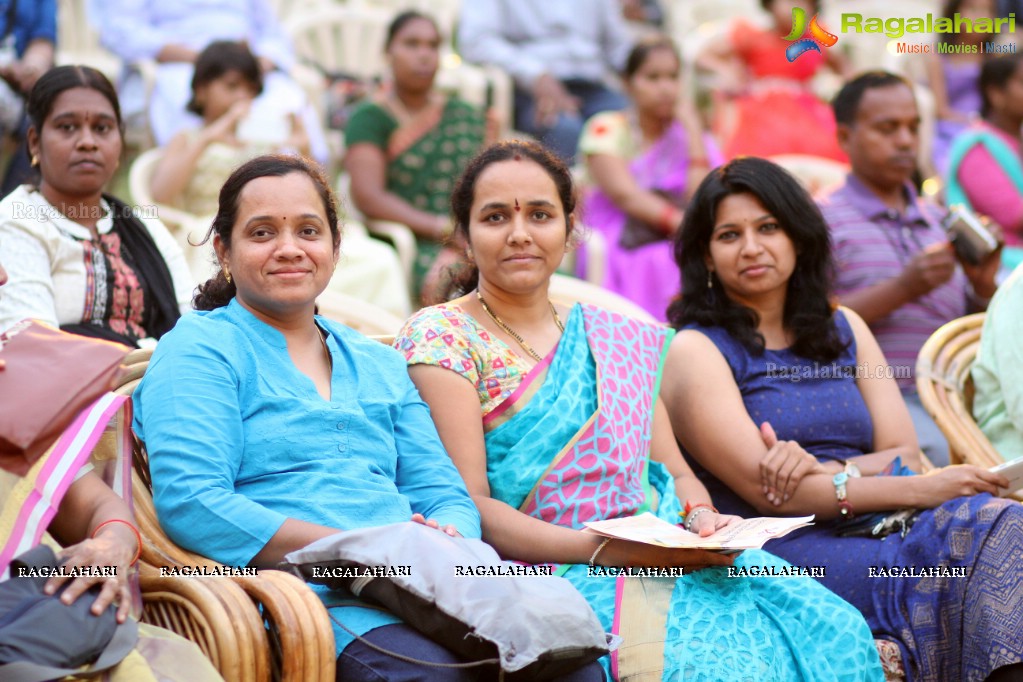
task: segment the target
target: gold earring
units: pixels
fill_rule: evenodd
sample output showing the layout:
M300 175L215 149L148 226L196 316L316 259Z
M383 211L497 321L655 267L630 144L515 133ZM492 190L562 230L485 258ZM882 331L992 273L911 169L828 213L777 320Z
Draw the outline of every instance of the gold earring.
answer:
M708 290L713 288L713 284L712 271L708 271L707 286Z
M37 167L39 164L38 156L37 155L33 153L31 157L31 161L30 162L32 167Z
M227 282L230 284L232 281L231 275L229 269L225 267L224 270L224 274Z

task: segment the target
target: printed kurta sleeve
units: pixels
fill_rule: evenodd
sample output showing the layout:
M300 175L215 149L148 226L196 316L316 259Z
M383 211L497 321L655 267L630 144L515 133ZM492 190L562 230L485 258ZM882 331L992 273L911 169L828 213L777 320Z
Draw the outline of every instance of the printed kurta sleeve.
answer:
M600 112L587 120L580 137L579 144L579 152L585 155L596 154L605 154L621 158L629 158L629 130L627 120L623 112Z

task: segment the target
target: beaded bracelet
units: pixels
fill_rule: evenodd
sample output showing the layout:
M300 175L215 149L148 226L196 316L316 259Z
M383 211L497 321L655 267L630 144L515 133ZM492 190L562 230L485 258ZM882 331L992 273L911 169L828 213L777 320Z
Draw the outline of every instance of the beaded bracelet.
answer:
M589 566L592 568L596 559L599 554L611 540L612 538L609 537L604 539L601 543L595 550L591 556L589 560Z
M684 522L684 526L687 531L692 532L693 521L697 518L699 514L707 512L716 511L708 505L702 505L693 509L686 517Z
M682 520L681 524L687 531L691 529L692 520L701 510L706 511L712 511L715 513L720 513L714 506L709 503L703 502L698 502L694 504L691 500L687 500L683 512L678 513Z
M700 502L694 503L690 500L687 500L683 511L680 515L684 517L688 516L695 509L703 507L707 508L716 513L720 513L712 504L705 502Z
M94 530L91 537L95 538L101 529L109 524L116 523L121 523L127 525L132 531L135 534L137 542L137 550L133 558L129 563L129 566L133 565L140 559L142 548L142 540L139 530L129 521L121 519L110 519L98 525Z

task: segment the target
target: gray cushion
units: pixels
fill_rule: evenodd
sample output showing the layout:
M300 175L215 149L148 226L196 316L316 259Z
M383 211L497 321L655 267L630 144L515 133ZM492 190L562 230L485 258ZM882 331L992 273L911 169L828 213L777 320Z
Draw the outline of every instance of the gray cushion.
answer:
M557 676L607 654L612 638L606 635L588 603L565 578L536 574L549 567L534 568L502 561L494 549L480 540L456 538L418 523L409 522L337 533L287 555L288 567L307 581L349 591L365 600L383 605L414 627L471 661L497 657L510 679L543 679Z

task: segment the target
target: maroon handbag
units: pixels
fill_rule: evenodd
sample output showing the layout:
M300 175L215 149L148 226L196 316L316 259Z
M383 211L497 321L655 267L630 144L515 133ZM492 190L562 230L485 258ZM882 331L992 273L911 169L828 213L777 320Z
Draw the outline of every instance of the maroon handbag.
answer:
M43 455L80 412L109 390L119 375L121 363L131 349L120 344L66 333L35 320L18 325L8 333L0 355L7 365L0 372L0 468L21 476L25 475L36 460Z

